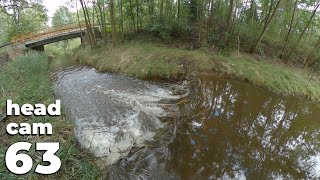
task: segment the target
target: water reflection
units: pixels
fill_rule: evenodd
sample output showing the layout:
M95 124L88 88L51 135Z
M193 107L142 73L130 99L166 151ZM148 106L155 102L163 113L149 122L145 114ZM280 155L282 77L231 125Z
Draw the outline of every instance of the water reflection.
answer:
M320 133L320 108L318 104L310 103L294 97L284 97L269 93L257 87L241 82L228 80L212 76L202 75L191 87L191 95L179 101L181 114L176 120L167 120L168 129L166 133L146 147L134 149L128 156L108 168L110 173L109 179L307 179L320 179L320 151L319 147Z
M319 106L296 98L283 98L247 84L234 81L227 81L220 78L209 76L201 76L193 89L194 94L181 101L186 103L181 106L183 114L178 122L176 135L174 140L169 146L170 155L171 159L167 163L167 169L174 172L182 179L215 179L219 178L228 179L232 178L239 179L246 179L305 178L315 178L320 177L320 153L319 144L320 124L319 120L320 112Z

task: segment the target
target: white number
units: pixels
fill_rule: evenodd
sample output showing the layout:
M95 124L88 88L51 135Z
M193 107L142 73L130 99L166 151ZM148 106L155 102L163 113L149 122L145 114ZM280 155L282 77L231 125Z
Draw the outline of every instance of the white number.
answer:
M10 172L19 175L25 174L29 172L32 168L33 164L32 158L28 155L21 152L19 154L19 151L24 151L28 152L30 149L32 145L31 143L23 142L17 142L8 148L5 156L5 160L6 166ZM59 143L50 143L46 142L44 143L36 143L36 151L45 151L42 157L43 162L48 162L51 164L47 166L45 166L38 164L35 170L36 173L43 174L51 174L55 173L59 170L61 166L61 159L54 154L59 150ZM18 162L21 162L21 165L17 165Z
M45 150L46 152L44 153L42 158L43 162L50 162L50 164L49 166L45 166L38 164L35 170L36 173L43 174L52 174L56 172L60 169L61 165L61 162L59 158L55 154L59 149L59 143L36 143L36 150Z
M6 153L5 159L6 165L9 171L15 174L21 175L26 173L30 171L32 168L33 162L30 156L26 154L18 154L19 151L29 151L29 148L30 150L32 144L31 143L23 142L19 142L14 144L9 147ZM18 165L17 167L17 162L19 162L19 161L23 164L19 167Z

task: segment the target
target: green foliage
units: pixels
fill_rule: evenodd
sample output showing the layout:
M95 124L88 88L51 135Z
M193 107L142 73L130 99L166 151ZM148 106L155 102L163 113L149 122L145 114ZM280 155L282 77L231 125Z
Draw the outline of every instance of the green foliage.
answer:
M6 36L7 38L6 34L6 31L5 26L0 26L0 45L6 42ZM6 18L5 14L0 12L0 22L5 22Z
M14 1L4 0L0 2L0 12L7 18L3 21L1 21L3 26L3 31L5 35L4 39L9 42L13 36L19 35L23 35L30 32L34 32L45 27L45 24L48 18L47 16L45 7L36 0L24 1Z
M49 78L42 78L48 75L48 60L45 54L39 53L35 53L31 52L24 56L19 57L19 58L3 67L2 67L0 75L0 84L2 85L1 98L1 107L4 108L6 99L11 99L15 102L20 104L29 103L35 104L40 102L45 103L44 100L47 100L48 97L53 99L53 91L49 83Z
M0 135L0 158L4 158L5 152L9 145L19 141L37 142L41 141L60 142L60 149L57 154L60 158L62 162L62 169L57 173L49 176L42 176L33 172L27 174L19 177L14 175L7 170L5 166L4 161L0 161L0 179L42 179L46 178L51 179L95 179L100 176L100 173L96 167L92 156L87 152L79 147L76 141L73 131L73 126L72 122L65 119L64 116L58 118L54 117L34 117L28 118L28 123L44 122L48 122L52 124L53 128L53 135L48 137L38 136L29 137L23 136L12 136L4 134ZM47 105L54 101L54 92L49 80L49 61L47 56L44 53L30 52L16 59L0 69L0 77L1 91L0 95L1 109L5 109L5 101L8 99L12 99L14 103L22 104L29 103L33 104L38 103L43 103ZM17 117L10 118L7 118L6 123L0 123L0 128L5 129L5 125L10 122L18 122L25 121L25 118ZM29 153L37 162L42 160L41 159L42 154L33 150L32 149Z
M52 18L52 24L55 28L55 26L59 26L68 24L72 24L72 23L76 22L72 17L72 15L68 8L64 6L60 6L55 12Z
M79 48L81 45L81 41L78 37L77 39L71 39L66 41L62 41L46 45L45 47L45 51L48 55L55 56L60 55L66 53L71 53L75 50Z
M270 64L266 62L262 62L245 55L218 55L206 50L198 50L192 51L188 50L184 50L168 47L159 46L153 43L148 43L140 42L120 46L113 48L112 51L107 51L103 48L97 49L93 51L89 49L80 49L75 55L75 59L83 63L94 67L100 71L120 72L141 78L157 80L173 80L182 79L193 72L212 72L214 71L227 76L231 76L237 79L247 80L252 83L266 88L273 92L285 94L298 95L306 97L309 99L320 100L320 80L315 76L311 79L312 74L295 68L289 68L279 64Z
M320 82L318 78L310 79L313 74L297 69L293 68L289 68L279 64L270 64L263 62L258 61L248 56L216 56L215 59L218 60L218 66L215 66L215 71L217 71L227 75L232 76L238 79L246 80L252 83L266 88L276 93L282 94L286 94L302 96L316 101L320 100Z
M94 52L89 49L80 49L74 56L77 61L96 67L98 70L103 71L119 72L128 74L137 77L158 80L171 80L183 78L186 75L193 71L211 71L214 65L207 54L197 51L190 51L171 48L163 47L159 47L153 44L148 44L141 42L136 42L138 43L129 44L119 47L113 48L112 52L107 51L103 48L96 49Z
M171 34L172 27L166 24L153 24L153 25L147 28L151 33L156 33L154 34L160 37L166 39L164 38L169 38Z
M247 52L260 54L265 56L280 57L285 62L292 61L296 64L301 66L309 55L310 49L305 50L305 47L312 47L316 40L320 30L319 1L315 0L294 1L286 0L220 0L206 1L202 0L172 1L156 0L152 1L124 0L114 3L114 7L112 11L109 3L114 1L99 0L95 6L85 7L82 9L79 1L70 1L69 5L73 7L77 7L80 11L71 13L67 7L61 6L55 13L53 17L52 24L56 26L73 23L78 21L78 14L81 22L85 21L83 10L87 12L91 25L97 25L102 26L101 19L105 21L106 26L100 28L110 34L112 28L118 31L112 35L118 42L123 41L124 34L128 34L144 32L148 32L167 40L171 38L178 38L182 41L186 41L193 44L197 47L204 45L209 45L217 49L230 50L236 49ZM37 0L23 1L14 1L4 0L0 4L3 13L6 17L5 29L0 27L0 32L4 32L8 39L17 34L23 34L35 30L43 25L46 19L44 7ZM111 19L115 19L115 23L111 29L110 25ZM16 5L18 6L9 6L18 8L8 8L8 5ZM311 60L316 60L319 58L315 56ZM61 46L68 46L62 43ZM316 12L314 17L312 12ZM15 12L19 12L19 16ZM111 12L114 12L111 17Z
M180 21L174 20L172 23L168 24L161 22L150 24L146 27L146 30L161 38L165 39L172 38L185 38L186 36L191 34L192 30L191 28L182 22Z
M279 57L285 62L292 61L296 64L302 66L301 62L305 61L309 51L304 51L306 46L312 47L319 32L320 27L319 12L312 16L315 9L320 9L318 5L320 1L312 0L301 1L277 0L250 0L246 1L242 0L222 0L206 1L202 0L172 1L157 0L153 1L142 1L124 0L116 4L115 10L116 28L118 31L116 39L120 40L121 27L123 24L125 33L140 32L149 32L163 39L178 38L182 41L186 41L193 44L197 47L204 45L209 45L218 49L228 50L239 49L237 50L253 53L257 53L264 56ZM93 16L94 9L88 8L89 16L97 22L100 19ZM110 15L109 9L105 9L105 14ZM105 22L108 23L111 17L107 17ZM107 1L101 1L106 7ZM302 40L298 40L301 35Z

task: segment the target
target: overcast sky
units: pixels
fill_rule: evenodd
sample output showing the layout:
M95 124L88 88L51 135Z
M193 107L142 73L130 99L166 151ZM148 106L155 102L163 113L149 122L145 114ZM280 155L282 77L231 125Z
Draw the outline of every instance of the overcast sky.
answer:
M46 8L47 8L48 12L49 21L48 24L51 25L51 19L54 13L59 6L65 6L69 8L71 12L72 11L75 11L75 7L74 9L70 9L70 7L68 7L66 3L69 0L44 0L43 3Z

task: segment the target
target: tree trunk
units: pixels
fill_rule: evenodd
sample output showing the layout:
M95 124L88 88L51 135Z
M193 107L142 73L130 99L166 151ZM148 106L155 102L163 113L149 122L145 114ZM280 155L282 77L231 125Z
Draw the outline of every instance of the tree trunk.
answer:
M113 0L109 0L110 16L111 25L112 33L112 45L115 46L116 37L114 36L116 36L115 32L115 28L114 15L114 4Z
M133 9L132 0L129 0L130 8L131 14L130 12L131 16L131 19L134 27L134 31L136 31L136 28L135 17Z
M314 55L315 55L315 50L312 50L312 51L304 62L303 67L305 69L308 67L309 63Z
M80 0L80 1L83 11L85 19L86 26L87 30L87 35L89 38L91 48L95 47L95 43L92 31L91 30L91 26L89 16L87 10L87 8L83 0Z
M279 58L282 59L284 51L285 50L289 40L290 35L292 31L292 28L295 16L297 6L298 0L295 1L295 2L293 11L290 23L288 32L285 38L285 43L281 50L281 52Z
M160 13L160 19L162 22L163 18L163 12L164 6L164 2L163 1L165 0L160 0L160 9L159 7Z
M225 46L228 46L228 44L230 36L232 29L233 14L234 6L234 0L230 0L229 3L230 3L229 6L229 10L227 22L227 34L225 40Z
M317 58L312 62L307 65L310 67L311 67L315 65L316 63L320 61L320 57Z
M177 18L179 22L180 18L180 13L181 9L180 11L181 5L181 0L177 0Z
M106 32L105 25L105 14L102 8L103 4L100 4L103 2L99 1L98 1L97 5L99 12L100 16L101 30L102 38L105 45L107 44Z
M136 25L138 32L140 31L139 24L139 5L138 0L135 0L136 6Z
M124 36L123 21L123 4L122 0L120 0L120 24L121 34L121 38L122 42L124 40Z
M281 1L282 0L278 0L275 8L273 12L272 13L270 11L268 17L269 17L271 18L268 18L265 22L264 28L263 29L257 41L252 47L250 51L251 55L254 52L260 43L262 39L265 34L265 33L269 26L274 16L275 15ZM270 14L270 12L271 13L271 17Z
M93 6L92 10L92 14L93 12L92 17L92 25L94 37L96 37L95 30L94 31L95 23L95 9Z
M77 14L78 25L81 32L82 32L82 29L80 21L79 13L77 0L76 0L76 4ZM83 33L81 33L81 39L83 39ZM85 45L85 43L82 44Z
M307 68L309 66L312 59L316 53L317 51L320 47L320 36L319 38L315 44L313 49L312 50L312 51L309 55L307 59L304 61L303 68ZM317 61L316 59L315 61ZM311 64L313 64L312 62Z
M89 31L91 38L92 43L92 47L95 47L96 45L96 39L94 31L93 33L93 28L91 22L89 12L86 4L84 0L84 2L85 12L86 13L89 26Z
M252 0L251 3L251 22L253 22L257 20L257 13L256 4L255 0Z
M320 3L319 3L314 10L308 22L306 27L305 27L298 40L294 45L290 52L289 53L287 58L286 56L286 60L285 63L287 64L289 61L291 56L296 49L297 46L301 40L304 35L306 31L310 25L317 11L320 6Z

